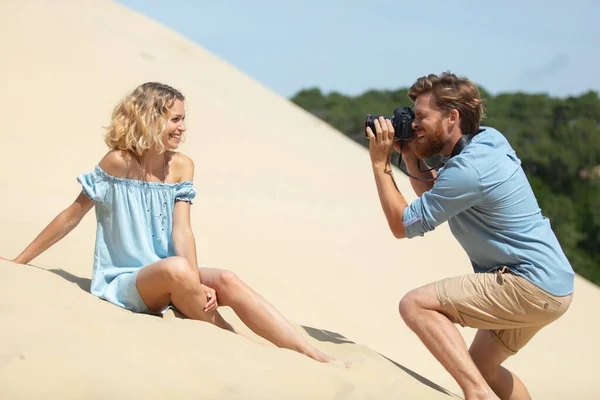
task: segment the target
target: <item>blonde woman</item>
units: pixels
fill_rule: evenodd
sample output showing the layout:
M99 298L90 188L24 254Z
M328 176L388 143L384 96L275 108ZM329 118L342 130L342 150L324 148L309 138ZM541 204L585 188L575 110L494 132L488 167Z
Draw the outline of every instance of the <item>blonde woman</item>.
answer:
M191 159L176 151L186 130L185 125L184 96L178 91L164 84L149 82L141 85L117 105L112 114L112 120L106 132L105 141L110 150L92 172L80 175L77 179L82 186L82 191L74 202L56 217L13 262L27 264L74 229L90 209L96 205L97 228L91 291L93 295L135 312L160 314L172 305L187 317L212 323L226 330L235 331L216 310L219 305L230 306L245 324L256 333L280 347L294 350L322 362L330 362L331 358L313 346L267 301L230 271L210 268L198 268L194 236L190 222L190 207L196 194L193 187L194 165Z

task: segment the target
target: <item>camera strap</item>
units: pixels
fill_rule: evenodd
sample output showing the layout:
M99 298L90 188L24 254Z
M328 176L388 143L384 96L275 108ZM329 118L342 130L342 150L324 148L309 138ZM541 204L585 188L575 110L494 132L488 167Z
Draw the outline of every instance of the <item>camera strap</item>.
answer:
M456 144L455 145L449 158L451 158L461 153L466 146L470 143L472 139L475 135L471 134L463 134Z
M447 156L440 156L441 165L431 168L428 171L442 167L448 160L457 155L461 153L464 149L471 141L473 137L479 133L474 134L463 134L459 140L458 140L453 149L451 155ZM428 179L424 179L416 177L411 175L406 171L401 168L402 157L401 156L398 162L398 166L404 174L416 180L423 181L436 182L437 178ZM421 171L419 166L419 169L422 173L427 171Z

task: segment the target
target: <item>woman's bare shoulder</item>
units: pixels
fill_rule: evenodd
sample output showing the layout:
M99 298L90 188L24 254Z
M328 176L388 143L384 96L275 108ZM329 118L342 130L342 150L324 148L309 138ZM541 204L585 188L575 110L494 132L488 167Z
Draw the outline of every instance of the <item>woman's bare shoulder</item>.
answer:
M102 170L111 175L119 177L122 177L127 175L128 168L132 161L132 155L126 151L122 150L111 150L100 160L99 165Z
M175 178L176 182L180 182L193 181L194 175L194 164L192 159L182 153L178 152L169 152L168 156L169 158L169 164L172 169L174 178Z

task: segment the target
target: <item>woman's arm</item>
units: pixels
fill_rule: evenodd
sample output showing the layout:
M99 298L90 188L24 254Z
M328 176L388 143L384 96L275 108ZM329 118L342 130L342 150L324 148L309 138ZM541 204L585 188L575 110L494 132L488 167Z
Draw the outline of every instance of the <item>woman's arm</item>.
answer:
M190 222L190 203L183 201L177 201L174 207L173 226L172 239L176 255L185 258L191 267L197 270L198 265L197 261L195 240ZM207 300L204 309L206 313L214 310L218 307L216 290L208 287L201 282L199 273L197 273L197 278L200 282L204 290Z
M21 264L26 264L45 251L64 237L75 228L90 209L94 206L94 202L87 197L82 191L75 201L69 207L64 210L48 224L40 234L12 261Z
M191 226L190 218L191 204L185 201L176 201L173 213L173 226L172 237L175 254L186 259L192 268L197 269L198 265L196 251L195 238ZM193 181L194 167L192 160L180 154L178 156L177 170L181 171L180 175L179 182ZM207 298L207 302L203 311L208 312L212 311L218 307L217 297L215 290L204 285L200 282L203 288ZM196 279L200 280L199 272Z
M176 255L185 258L192 267L198 267L195 240L190 221L190 203L182 201L177 201L174 206L173 225L172 239Z
M183 201L176 201L173 213L173 226L172 237L176 255L185 258L192 267L198 267L196 252L195 240L191 226L190 215L191 211L191 207L190 203ZM178 182L193 181L194 175L194 165L191 159L181 154L177 154L173 159L175 168L175 172L179 177Z

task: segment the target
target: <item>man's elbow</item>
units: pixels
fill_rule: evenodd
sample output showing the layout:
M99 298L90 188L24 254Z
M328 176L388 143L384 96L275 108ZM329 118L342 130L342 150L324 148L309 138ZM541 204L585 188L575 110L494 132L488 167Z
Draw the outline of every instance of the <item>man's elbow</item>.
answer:
M390 228L395 238L399 239L406 238L406 235L405 230L403 224L401 224L394 226L390 225Z
M402 229L403 230L399 230L393 231L393 233L395 238L400 239L406 238L406 236L404 230Z
M403 217L404 211L406 207L403 207L400 213L400 214L399 218L394 218L389 220L389 225L392 232L395 238L400 239L404 238L406 237L404 224L403 219Z

